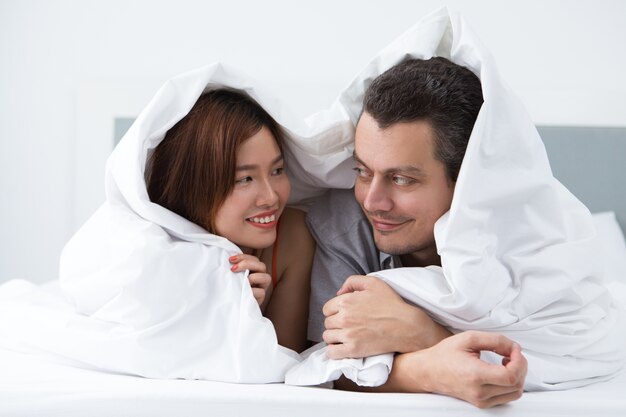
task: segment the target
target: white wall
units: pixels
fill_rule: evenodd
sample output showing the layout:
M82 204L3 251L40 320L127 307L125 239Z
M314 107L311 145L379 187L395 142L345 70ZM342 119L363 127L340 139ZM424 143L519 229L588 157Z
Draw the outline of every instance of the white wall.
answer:
M166 79L181 72L219 60L235 64L264 82L303 116L330 105L335 96L377 51L429 12L445 3L438 1L345 1L319 0L315 2L277 1L208 1L102 0L48 1L0 0L0 281L20 277L40 282L57 276L58 257L65 242L103 198L102 183L105 153L97 138L112 135L109 116L134 116ZM537 124L626 126L626 2L605 0L561 1L460 1L447 1L451 10L461 12L495 56L505 79L523 99ZM102 163L85 163L88 153L102 154Z

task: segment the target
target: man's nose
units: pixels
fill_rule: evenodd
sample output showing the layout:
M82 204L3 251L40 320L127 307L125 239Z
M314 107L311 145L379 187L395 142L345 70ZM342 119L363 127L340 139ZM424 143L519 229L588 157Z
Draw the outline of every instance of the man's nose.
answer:
M388 184L381 178L374 178L370 183L363 202L363 206L368 212L385 211L385 212L390 211L393 207L393 201L391 197L391 191Z

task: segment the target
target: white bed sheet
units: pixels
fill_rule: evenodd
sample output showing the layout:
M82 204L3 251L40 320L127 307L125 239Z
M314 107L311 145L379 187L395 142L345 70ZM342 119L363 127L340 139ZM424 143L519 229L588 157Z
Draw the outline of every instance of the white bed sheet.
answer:
M626 416L626 372L609 381L567 391L525 393L521 400L507 405L487 410L481 410L459 400L435 394L372 394L345 392L322 388L296 387L281 384L249 385L187 380L158 380L93 371L54 363L30 355L0 350L0 417L35 416L57 416L61 417L84 416L238 416L273 417L287 415L320 417L329 415L346 416L483 416Z

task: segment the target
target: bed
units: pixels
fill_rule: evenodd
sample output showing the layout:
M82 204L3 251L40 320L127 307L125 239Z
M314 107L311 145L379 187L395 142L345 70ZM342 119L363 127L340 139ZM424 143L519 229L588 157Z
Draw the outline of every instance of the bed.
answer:
M292 387L280 384L252 385L240 385L202 381L180 380L155 380L103 373L53 364L24 355L1 352L0 415L5 416L124 416L270 416L297 415L301 417L327 415L358 416L460 416L496 415L501 416L623 416L626 411L626 373L622 374L610 381L568 391L526 393L521 399L513 403L488 410L482 410L456 399L432 394L373 394L344 392L321 388Z
M80 368L22 353L0 350L0 416L109 416L113 415L136 416L207 416L277 416L281 415L318 416L322 415L365 416L391 415L395 416L424 415L430 416L485 415L520 416L626 416L626 372L622 372L611 380L568 391L539 392L527 393L517 402L484 411L462 401L436 394L373 394L344 392L318 387L296 387L279 384L231 384L197 380L156 380ZM606 247L606 262L613 277L626 284L626 249L621 231L626 230L626 174L621 161L626 152L626 128L539 127L551 161L554 174L594 212L614 212L594 216ZM615 292L625 292L626 286L615 284ZM621 301L626 303L626 294L620 294Z

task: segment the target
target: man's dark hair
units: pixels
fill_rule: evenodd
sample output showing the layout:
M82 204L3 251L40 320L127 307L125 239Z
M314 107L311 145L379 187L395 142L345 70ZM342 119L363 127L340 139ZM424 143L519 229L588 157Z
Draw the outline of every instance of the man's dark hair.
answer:
M416 59L406 60L388 70L376 78L368 88L365 94L363 111L368 113L378 124L380 128L384 129L396 123L423 121L430 122L435 138L435 157L445 165L447 174L451 180L456 181L471 133L483 101L480 79L471 71L444 58L437 57L426 60Z

